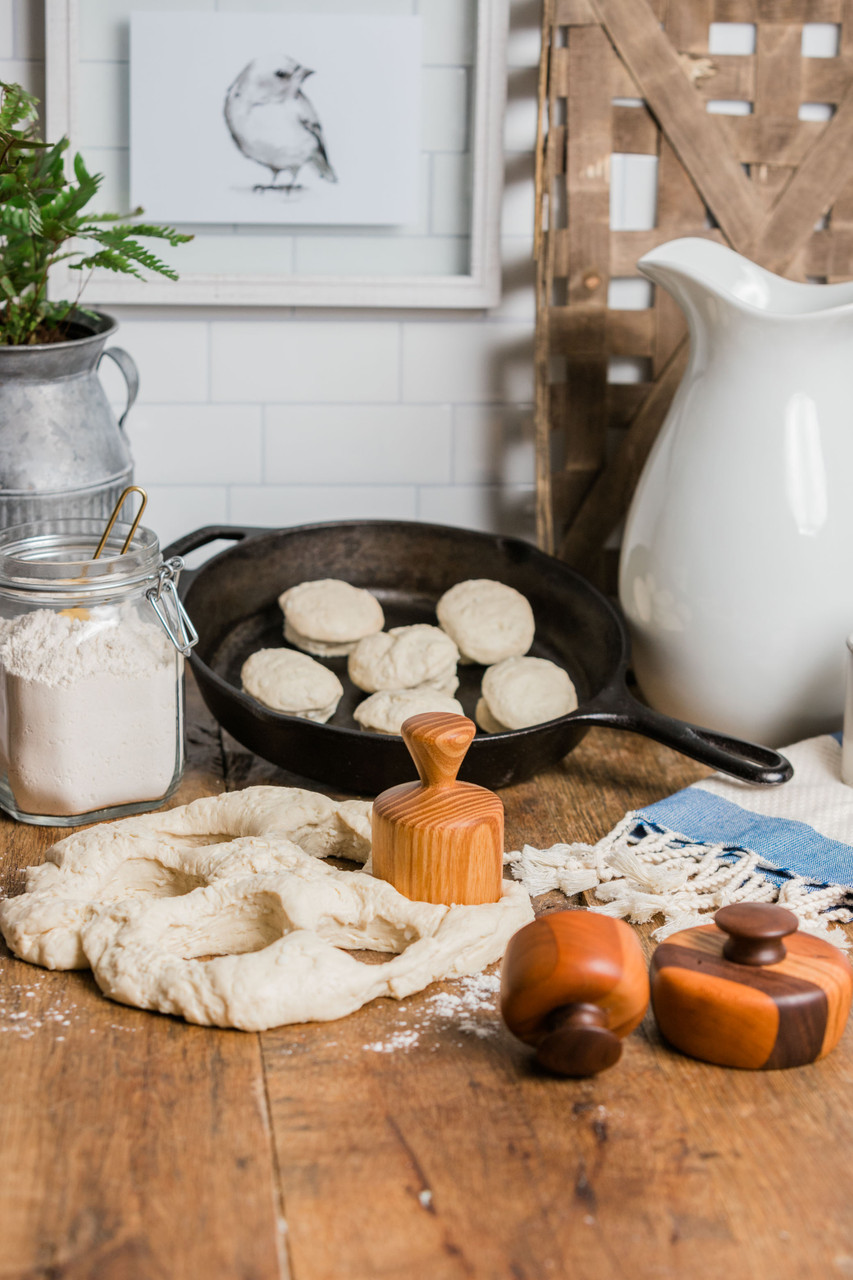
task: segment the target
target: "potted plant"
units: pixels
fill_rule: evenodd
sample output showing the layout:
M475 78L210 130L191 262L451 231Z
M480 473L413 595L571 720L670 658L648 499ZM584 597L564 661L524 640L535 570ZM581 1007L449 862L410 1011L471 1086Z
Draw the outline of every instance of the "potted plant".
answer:
M148 270L176 280L175 272L140 241L154 238L176 245L191 238L170 228L125 220L143 213L138 209L128 215L88 213L87 208L98 191L103 177L89 173L79 153L73 159L73 177L65 171L66 137L51 145L38 138L37 101L18 85L0 83L0 528L58 515L107 515L132 475L132 461L122 427L139 383L131 356L119 348L104 349L118 325L109 315L83 307L79 300L92 271L99 268L142 276ZM96 372L103 354L113 357L128 383L128 406L117 424ZM80 273L80 286L73 300L53 300L48 295L49 271L62 260Z

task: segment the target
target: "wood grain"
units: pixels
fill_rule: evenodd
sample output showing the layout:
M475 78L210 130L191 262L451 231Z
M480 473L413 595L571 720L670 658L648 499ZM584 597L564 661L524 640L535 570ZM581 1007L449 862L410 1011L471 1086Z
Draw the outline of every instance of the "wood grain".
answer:
M663 1037L684 1053L724 1066L759 1069L800 1067L826 1055L835 1047L847 1021L853 990L853 969L834 946L798 932L785 939L786 954L776 963L755 966L735 963L725 958L726 935L713 924L673 934L653 955L651 965L652 1004Z
M815 1065L783 1072L737 1074L666 1050L650 1018L626 1040L618 1067L589 1081L554 1080L531 1068L529 1051L502 1026L494 991L472 1003L465 982L443 982L406 1001L378 1000L347 1019L251 1035L192 1027L171 1019L104 1003L84 974L46 974L4 957L0 974L0 1047L4 1085L0 1118L5 1157L0 1173L4 1245L0 1275L6 1280L357 1280L405 1276L407 1280L623 1280L668 1280L842 1276L853 1251L849 1188L853 1172L853 1037L848 1027L834 1053ZM614 731L592 730L562 765L505 792L507 847L599 838L630 808L645 805L707 773L664 746ZM193 699L188 711L193 763L175 804L228 785L299 785L301 780L258 759L214 728ZM19 886L14 868L38 860L55 833L3 822L5 886ZM37 1000L46 1024L25 1040L8 1014ZM568 904L556 892L537 902L541 910ZM52 1019L51 1009L72 1021L67 1029Z
M0 1166L3 1242L0 1275L18 1280L54 1277L64 1280L195 1280L199 1277L278 1277L281 1273L274 1169L258 1039L235 1032L214 1033L106 1001L88 974L47 972L14 959L3 946L0 967L0 1141L5 1156ZM177 804L222 788L220 735L193 699L190 706L189 767ZM21 826L3 819L5 885L11 894L23 887L19 871L65 832Z
M655 289L650 305L628 315L597 292L598 283L634 277L640 256L667 240L686 235L710 237L790 278L836 281L853 275L848 168L840 161L853 144L853 6L846 0L568 0L550 6L543 16L543 72L549 92L540 94L540 151L536 225L538 372L535 389L537 468L537 528L540 540L609 591L616 590L614 547L639 474L675 391L672 371L685 365L685 318L664 289ZM634 230L610 226L607 151L656 159L657 206L654 227ZM729 21L755 26L755 52L741 56L710 53L710 25ZM839 24L839 57L817 58L802 56L803 27L816 21ZM609 383L613 362L627 359L634 366L619 372L639 380L628 393ZM827 123L798 118L804 103L830 103L835 113ZM747 116L710 113L713 101L748 103ZM578 286L595 279L592 294Z
M401 729L421 782L398 785L382 793L374 800L372 822L373 873L411 899L447 905L498 902L501 896L504 841L504 812L501 800L486 788L456 781L456 775L476 731L476 724L463 716L444 713L425 713L408 718Z
M516 1037L535 1048L538 1064L558 1074L580 1078L614 1066L621 1054L620 1041L642 1022L649 1000L649 984L645 958L633 932L626 923L595 914L576 911L556 911L542 916L516 933L507 947L501 967L501 1014L507 1026Z

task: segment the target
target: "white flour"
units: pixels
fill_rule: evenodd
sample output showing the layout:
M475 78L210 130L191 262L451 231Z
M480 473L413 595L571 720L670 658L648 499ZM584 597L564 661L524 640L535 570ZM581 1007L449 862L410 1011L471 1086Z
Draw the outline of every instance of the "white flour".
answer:
M454 983L454 989L437 992L417 1007L418 1020L413 1023L408 1020L409 1005L399 1006L404 1021L384 1039L365 1044L362 1049L369 1052L386 1053L411 1050L420 1044L421 1032L449 1029L484 1039L496 1034L500 1026L497 1005L500 989L500 975L495 973L480 973L467 976Z
M131 604L101 606L88 611L57 613L43 608L0 624L0 756L17 809L26 813L61 816L160 798L166 793L175 771L178 742L178 655L155 621L146 623Z

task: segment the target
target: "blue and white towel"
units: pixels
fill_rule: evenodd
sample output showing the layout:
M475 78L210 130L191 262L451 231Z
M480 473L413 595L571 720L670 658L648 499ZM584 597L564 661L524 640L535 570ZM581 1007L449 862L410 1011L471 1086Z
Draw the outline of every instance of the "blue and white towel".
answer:
M853 789L841 782L841 734L815 737L784 749L795 769L793 780L775 788L758 787L716 774L647 807L631 812L598 844L559 844L546 851L527 846L504 859L533 896L558 888L568 895L594 889L593 910L643 923L662 913L666 922L653 933L657 939L704 921L724 904L742 901L775 901L796 913L805 929L847 947L845 932L831 925L853 921Z

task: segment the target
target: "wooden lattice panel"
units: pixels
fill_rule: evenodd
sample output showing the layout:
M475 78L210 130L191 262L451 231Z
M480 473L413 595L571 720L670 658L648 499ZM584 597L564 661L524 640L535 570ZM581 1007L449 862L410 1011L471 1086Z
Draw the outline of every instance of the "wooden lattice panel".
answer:
M838 281L853 276L853 0L545 0L537 177L537 319L536 398L539 541L608 589L614 588L616 553L604 549L626 512L638 476L685 367L688 343L682 313L661 288L646 310L615 310L607 305L610 281L638 275L635 263L649 249L672 238L693 234L718 239L767 268L799 280ZM657 156L657 213L653 230L610 230L610 161L614 152ZM744 56L709 54L710 23L754 23L755 52ZM818 58L801 56L805 23L839 24L838 56ZM641 358L649 372L645 382L625 384L607 381L612 357ZM713 99L751 103L749 115L711 115L706 106ZM831 104L833 115L825 124L798 118L803 103ZM615 100L640 98L644 106L619 105Z

